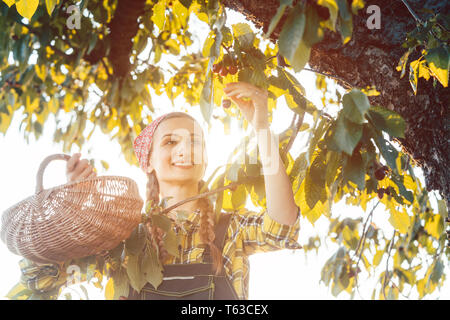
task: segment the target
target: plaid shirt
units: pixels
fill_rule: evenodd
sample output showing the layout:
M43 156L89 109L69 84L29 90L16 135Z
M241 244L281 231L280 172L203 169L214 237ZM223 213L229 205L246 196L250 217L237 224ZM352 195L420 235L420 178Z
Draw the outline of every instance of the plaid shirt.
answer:
M225 271L240 299L248 299L249 267L248 256L254 253L272 251L283 249L300 249L301 247L297 242L299 230L299 213L294 225L290 226L281 224L272 219L266 212L256 213L243 209L233 214L228 228L223 251ZM196 263L203 262L203 254L205 247L201 242L199 232L199 215L194 212L176 229L182 249L179 257L169 256L163 264L190 263ZM28 260L21 260L20 265L22 272L21 283L30 289L46 291L64 283L59 275L56 265L44 265L37 267Z

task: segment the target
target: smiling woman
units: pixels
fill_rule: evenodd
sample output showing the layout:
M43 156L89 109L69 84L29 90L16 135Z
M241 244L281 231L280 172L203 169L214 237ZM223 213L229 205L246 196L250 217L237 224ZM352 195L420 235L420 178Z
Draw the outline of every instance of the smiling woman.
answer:
M141 253L145 255L155 255L164 266L164 273L161 281L138 281L135 274L130 277L130 286L119 295L115 291L114 298L121 299L247 299L249 288L249 256L255 253L279 250L284 248L293 249L302 248L297 242L299 229L299 210L294 201L290 182L276 148L271 153L267 146L272 137L268 124L267 93L252 85L240 82L232 84L227 92L253 126L258 136L258 146L262 155L262 162L267 198L267 210L258 213L242 210L229 213L216 212L211 199L204 197L187 202L167 214L178 245L174 250L169 250L165 243L173 240L168 231L160 229L151 219L136 230L149 239L123 262L131 266ZM147 175L146 207L152 212L159 210L161 204L167 208L184 200L198 195L205 188L203 179L207 165L204 136L200 126L192 117L185 113L173 112L161 116L148 125L134 141L134 149L140 167ZM53 264L37 265L25 260L21 265L22 271L28 278L27 285L34 290L49 290L63 283L65 274L58 271L59 266ZM92 168L74 156L68 165L68 176L75 180L92 175ZM147 278L158 278L157 273L143 276ZM137 273L146 271L138 269Z

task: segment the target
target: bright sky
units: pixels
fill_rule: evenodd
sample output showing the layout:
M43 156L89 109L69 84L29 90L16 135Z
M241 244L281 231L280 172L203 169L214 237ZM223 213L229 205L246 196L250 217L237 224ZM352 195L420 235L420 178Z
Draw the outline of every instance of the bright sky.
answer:
M321 269L325 262L337 249L337 244L326 242L317 255L311 252L306 259L303 250L295 251L288 250L259 254L250 257L251 268L250 279L250 299L335 299L328 288L319 282ZM44 134L37 142L32 135L28 145L23 137L23 129L19 133L20 116L16 114L6 136L0 135L0 149L2 153L0 160L0 213L16 203L34 194L36 183L36 174L41 161L50 154L61 153L62 144L53 144L52 137L55 127L54 117L51 115L44 128ZM145 195L146 176L139 168L130 166L123 157L117 142L112 141L97 128L91 139L81 151L75 144L71 154L81 152L83 157L96 159L98 175L115 175L129 177L137 182L143 199ZM225 163L227 157L243 134L235 125L230 135L224 135L222 123L215 121L206 134L209 166L206 177L219 165ZM0 300L17 283L20 277L18 261L22 258L9 252L4 243L0 243ZM47 168L44 177L44 189L66 183L65 161L53 161ZM279 133L289 125L293 114L286 106L283 98L279 98L272 125L273 132ZM326 220L321 218L313 226L302 217L299 243L305 245L310 237L319 234L326 234L328 227ZM314 85L315 78L312 72L303 71L298 76L299 81L305 86L308 98L320 106L319 97ZM356 218L364 215L362 209L340 203L333 207L333 214ZM356 294L355 299L370 299L377 278L367 280L360 275L360 290L362 297ZM153 102L158 114L171 111L172 106L168 99L154 95ZM181 99L176 102L177 109L188 109L202 124L202 118L198 107L192 108ZM299 136L292 149L294 156L304 151L306 134ZM100 290L92 286L88 286L90 298L102 299L103 295ZM374 222L378 225L385 224L386 216L381 212L374 214ZM446 299L450 298L450 290L444 290L428 298L437 298ZM100 160L108 161L110 168L106 173L100 165ZM337 299L348 299L349 295L343 292ZM392 228L387 227L386 232L393 232ZM89 132L92 127L88 126L85 132ZM240 20L239 16L230 18ZM71 294L75 300L77 295Z

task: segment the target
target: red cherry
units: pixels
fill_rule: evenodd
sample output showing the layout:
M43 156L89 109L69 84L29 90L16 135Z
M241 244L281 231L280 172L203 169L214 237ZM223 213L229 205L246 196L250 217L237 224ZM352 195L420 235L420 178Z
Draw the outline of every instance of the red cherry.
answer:
M214 73L219 73L222 67L220 63L216 63L218 64L214 64L212 67L213 74Z
M224 77L228 74L228 70L224 65L220 71L220 75Z
M229 108L231 105L231 100L227 99L223 99L225 100L222 100L222 107L225 108Z
M236 74L238 70L238 69L236 65L231 65L228 69L229 73L232 75Z
M385 172L383 168L380 168L375 171L375 176L377 180L383 180L385 177Z
M377 192L378 198L381 200L383 197L384 193L384 189L378 189Z

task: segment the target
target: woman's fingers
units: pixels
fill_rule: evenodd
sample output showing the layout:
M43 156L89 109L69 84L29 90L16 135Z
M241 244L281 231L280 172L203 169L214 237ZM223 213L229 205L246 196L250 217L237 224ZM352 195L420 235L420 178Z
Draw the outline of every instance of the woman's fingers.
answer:
M89 173L92 172L92 169L87 159L81 159L77 164L73 174L75 179L77 180L85 176Z
M93 173L93 169L89 164L81 173L77 178L78 179L84 179L91 175Z
M81 154L76 152L68 161L66 167L66 175L69 182L97 176L93 168L89 163L87 159L80 160Z
M75 153L75 154L71 156L69 160L67 161L66 168L66 173L68 173L74 170L75 166L78 162L81 156L81 153Z

